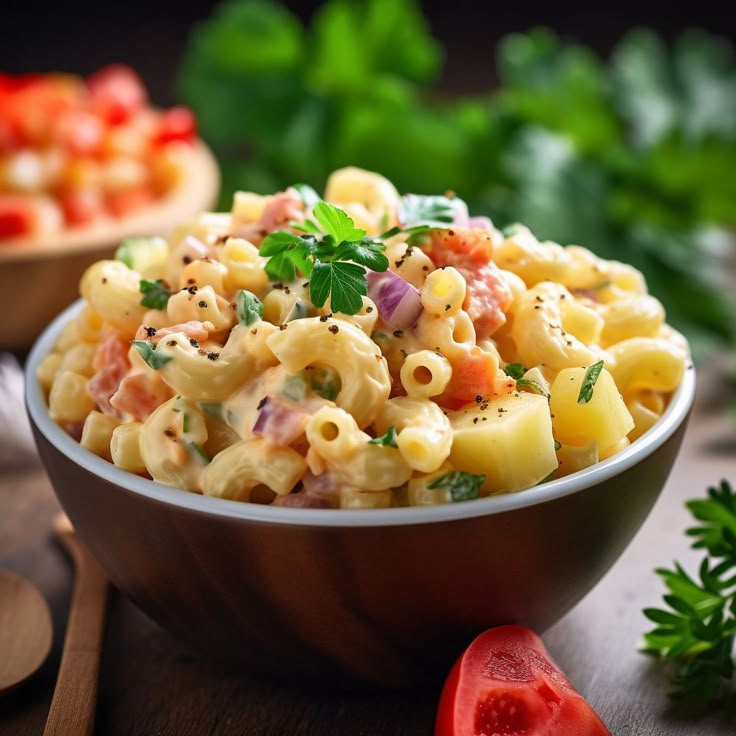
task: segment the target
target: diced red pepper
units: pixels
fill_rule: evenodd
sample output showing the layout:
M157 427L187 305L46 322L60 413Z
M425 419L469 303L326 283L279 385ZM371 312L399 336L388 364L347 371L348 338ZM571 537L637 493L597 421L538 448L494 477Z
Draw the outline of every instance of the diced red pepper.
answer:
M155 143L162 145L177 141L186 142L190 142L194 140L197 134L197 125L195 116L188 108L181 106L177 106L162 113L160 118L158 131L155 137Z
M0 238L7 238L29 234L33 231L35 222L35 208L33 198L25 195L0 195Z
M116 125L127 121L139 110L143 108L147 101L147 94L144 86L140 78L130 67L120 64L115 64L104 68L88 77L87 84L95 107L110 125Z

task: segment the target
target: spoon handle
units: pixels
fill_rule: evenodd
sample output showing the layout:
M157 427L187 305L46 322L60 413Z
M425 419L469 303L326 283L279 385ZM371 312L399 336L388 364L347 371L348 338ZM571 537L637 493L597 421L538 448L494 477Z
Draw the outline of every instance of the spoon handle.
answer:
M103 571L78 538L66 516L61 514L53 523L54 533L69 553L74 563L76 577L57 680L43 736L91 736L93 731L99 667L108 589L108 583Z

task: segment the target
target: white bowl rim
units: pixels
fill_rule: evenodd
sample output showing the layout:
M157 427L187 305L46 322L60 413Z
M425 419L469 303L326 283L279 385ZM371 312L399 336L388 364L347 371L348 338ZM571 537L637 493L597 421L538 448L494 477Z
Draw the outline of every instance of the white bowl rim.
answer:
M83 448L50 418L43 393L36 378L36 370L41 361L52 349L66 323L79 313L85 304L79 300L65 310L50 323L35 343L27 359L25 371L26 409L40 433L64 455L84 469L130 492L181 508L208 515L266 523L315 527L374 527L438 523L502 513L542 503L575 493L607 480L634 466L653 453L669 439L686 418L692 404L695 392L695 370L690 362L680 385L663 415L653 428L622 451L598 464L559 479L548 481L518 492L486 497L471 501L419 507L402 507L383 509L311 509L262 505L214 498L184 491L149 480L120 469Z

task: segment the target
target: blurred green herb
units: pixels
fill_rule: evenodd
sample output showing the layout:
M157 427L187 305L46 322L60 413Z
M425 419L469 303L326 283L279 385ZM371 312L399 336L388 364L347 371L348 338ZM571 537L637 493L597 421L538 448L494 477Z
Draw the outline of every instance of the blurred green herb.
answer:
M426 487L430 489L448 489L453 502L461 502L469 500L478 499L480 488L486 479L485 475L476 475L461 471L451 471L436 479Z
M660 568L655 571L663 580L669 592L662 597L668 608L646 608L642 613L657 626L644 635L642 650L675 663L672 695L707 703L718 698L732 681L734 673L733 649L736 632L736 496L728 481L722 480L720 486L708 488L708 498L687 501L686 505L693 517L702 524L688 529L686 533L695 539L692 548L705 550L706 555L700 566L697 578L690 577L678 562L673 569Z
M320 190L330 171L348 164L383 172L403 192L457 192L477 214L489 214L497 224L524 222L539 238L586 245L604 257L628 262L645 272L652 292L664 302L669 320L687 334L698 353L716 340L736 340L733 291L726 282L736 226L736 69L729 45L701 31L688 31L669 46L651 32L639 28L625 36L606 63L584 46L564 41L545 28L506 37L497 48L498 88L474 97L445 99L431 86L438 81L443 54L415 0L325 0L308 27L279 3L265 0L229 0L194 30L179 76L181 94L197 113L203 137L215 147L224 170L223 206L228 207L234 188L273 192L299 180Z
M140 302L142 306L161 310L166 308L169 298L173 295L168 290L168 286L161 278L154 281L140 280L139 285L139 291L144 295Z
M398 434L394 426L390 426L385 434L368 441L368 443L382 446L386 446L394 448L398 448L397 441Z

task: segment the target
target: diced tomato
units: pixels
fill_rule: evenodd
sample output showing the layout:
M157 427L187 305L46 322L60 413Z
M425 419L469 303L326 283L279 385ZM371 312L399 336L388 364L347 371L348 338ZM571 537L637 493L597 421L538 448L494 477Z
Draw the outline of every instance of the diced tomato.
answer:
M104 212L104 203L100 191L93 189L67 190L59 194L58 199L63 211L65 221L71 225L80 225L88 223L100 217Z
M127 354L130 344L116 333L111 332L100 342L93 360L93 367L96 372L89 381L87 387L88 392L103 413L114 416L118 416L118 412L110 403L110 399L117 391L130 366Z
M34 231L36 215L35 201L32 197L24 195L0 195L0 238L7 238L29 234Z
M172 394L171 389L155 374L146 373L129 375L125 376L120 383L119 387L110 399L110 405L121 412L129 414L138 421L145 421L156 408L170 398Z
M474 400L479 396L486 399L496 394L496 378L499 366L495 356L474 347L470 352L454 364L451 378L445 390L439 400L441 404L448 405L443 399L451 399L455 409L457 402L461 404Z
M511 290L501 276L500 271L491 259L493 251L493 235L488 230L469 228L456 228L452 229L433 231L426 251L437 267L451 266L460 271L468 284L464 306L475 326L477 340L482 340L488 337L506 321L505 314L511 304L512 298Z
M440 700L435 727L435 736L474 736L478 734L507 734L511 736L611 736L609 731L598 716L572 685L554 662L537 634L523 626L509 625L488 630L473 641L456 663L447 679Z
M151 204L155 199L155 194L152 188L146 184L141 186L130 188L107 194L105 199L108 210L117 217L121 217L133 211Z
M467 290L464 306L474 324L477 340L483 340L491 335L506 322L506 314L511 304L513 298L510 288L501 275L500 270L494 262L479 264L474 269L459 268L467 283Z
M447 263L437 261L434 256L435 252L442 261L442 252L461 255L466 260L481 263L486 263L491 259L493 251L493 238L492 233L485 229L461 227L432 231L429 248L432 259L437 265L454 265L449 258Z
M110 125L116 125L127 121L139 110L144 107L147 101L147 94L144 86L140 78L130 67L120 64L113 64L98 71L87 78L87 85L90 91L95 108Z
M99 152L104 135L106 126L102 120L91 112L77 109L66 111L59 117L55 124L55 141L65 149L73 154L84 156L93 155Z
M159 145L164 145L175 141L186 142L191 142L196 137L197 131L197 126L196 119L192 112L187 108L182 106L178 106L170 109L162 113L159 121L158 130L153 141Z

